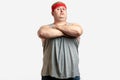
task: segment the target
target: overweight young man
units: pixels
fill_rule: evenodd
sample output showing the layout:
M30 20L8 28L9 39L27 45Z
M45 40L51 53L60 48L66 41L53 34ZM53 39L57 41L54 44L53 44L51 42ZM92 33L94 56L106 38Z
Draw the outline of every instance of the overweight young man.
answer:
M79 63L79 54L78 50L80 38L81 34L82 36L83 31L80 25L75 23L71 23L67 22L67 5L66 7L65 3L58 1L59 2L55 2L51 7L51 13L54 19L53 23L46 25L41 26L39 30L38 31L38 36L42 39L43 47L43 65L41 73L42 79L43 80L80 80Z

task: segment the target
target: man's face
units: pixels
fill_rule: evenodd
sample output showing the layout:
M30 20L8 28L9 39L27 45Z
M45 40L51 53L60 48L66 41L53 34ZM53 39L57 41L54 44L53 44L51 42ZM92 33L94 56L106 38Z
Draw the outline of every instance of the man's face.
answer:
M67 15L67 11L65 7L63 6L59 6L61 7L58 7L55 9L54 10L52 13L56 21L57 20L62 21L66 21Z

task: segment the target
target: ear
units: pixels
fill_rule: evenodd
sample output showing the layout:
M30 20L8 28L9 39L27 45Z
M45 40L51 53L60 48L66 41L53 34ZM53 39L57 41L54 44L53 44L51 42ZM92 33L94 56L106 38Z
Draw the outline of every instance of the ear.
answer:
M53 12L51 12L52 16L54 15Z

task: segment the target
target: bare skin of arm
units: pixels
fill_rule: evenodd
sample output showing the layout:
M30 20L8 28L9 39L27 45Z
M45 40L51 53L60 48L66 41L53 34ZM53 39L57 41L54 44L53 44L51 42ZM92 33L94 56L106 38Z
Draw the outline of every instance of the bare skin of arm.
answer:
M72 24L72 25L67 26L69 25L66 25L62 26L64 25L60 26L57 25L53 27L50 27L46 25L41 27L38 31L38 36L42 39L43 43L45 39L54 38L63 36L68 37L76 37L79 41L81 34L82 36L83 31L80 25L76 24Z
M61 31L66 35L73 37L78 37L82 35L83 31L80 25L73 23L75 24L61 26L57 25L56 24L55 28Z
M39 27L41 28L38 30L38 36L42 39L54 38L64 36L64 33L57 29L53 27L50 27L46 25L46 26Z

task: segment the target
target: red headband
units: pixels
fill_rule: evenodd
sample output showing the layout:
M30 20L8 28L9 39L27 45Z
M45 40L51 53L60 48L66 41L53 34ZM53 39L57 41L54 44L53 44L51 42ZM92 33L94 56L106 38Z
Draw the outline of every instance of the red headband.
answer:
M52 13L54 10L55 9L58 7L62 6L66 8L66 5L64 3L60 2L53 4L52 7Z

